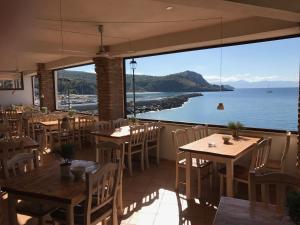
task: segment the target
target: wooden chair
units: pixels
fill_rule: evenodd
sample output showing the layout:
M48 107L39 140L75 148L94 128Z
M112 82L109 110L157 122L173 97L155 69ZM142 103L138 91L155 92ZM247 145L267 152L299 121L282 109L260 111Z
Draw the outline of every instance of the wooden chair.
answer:
M132 176L132 155L136 154L140 154L141 159L140 157L141 169L143 172L144 168L144 148L145 144L146 128L144 125L139 125L135 126L131 126L130 129L130 138L129 142L126 146L125 155L127 155L127 159L129 172L130 176Z
M24 153L24 144L22 139L7 139L0 141L0 159L2 167L3 167L3 165L2 160L6 160L11 158L15 155L19 153Z
M2 119L4 120L0 121L0 139L3 138L1 139L6 139L10 138L10 129L8 121L6 119Z
M288 153L290 146L290 142L291 132L287 132L286 135L286 139L285 146L281 155L281 158L277 160L274 160L268 159L267 165L266 166L268 170L276 171L280 172L284 172L286 160L286 157Z
M74 144L75 142L75 118L71 118L65 117L62 119L58 119L58 132L56 132L52 133L53 141L59 142L58 143L60 147L62 143L70 143Z
M192 126L192 130L193 136L195 141L203 138L208 136L208 127L207 125L201 126L203 125L198 125L193 127Z
M145 142L145 155L146 167L149 168L149 151L151 150L155 150L156 152L156 161L157 165L159 165L159 161L160 145L160 132L161 126L160 122L155 122L147 124L147 128Z
M102 224L106 224L108 218L111 217L113 225L117 225L118 223L116 202L117 200L117 188L119 181L120 168L119 164L113 163L108 163L101 168L86 174L86 179L87 193L86 199L84 203L80 205L75 207L74 220L74 224L79 225L93 225L102 222ZM59 209L50 214L54 221L60 224L66 224L66 213L65 209Z
M112 122L110 121L99 121L95 123L93 127L93 131L106 130L112 130Z
M19 117L17 110L16 110L8 109L10 110L5 110L5 112L7 119L18 119Z
M127 119L121 118L117 119L112 121L112 127L114 128L118 128L123 126L127 126L129 124Z
M4 175L5 179L9 179L9 178L26 173L35 169L39 167L38 154L36 150L32 153L21 153L14 156L11 159L3 160L3 165ZM44 224L44 218L52 211L56 209L49 205L42 205L38 202L31 201L27 200L17 202L16 208L16 212L20 214L38 218L38 224L40 225Z
M266 168L266 166L269 155L271 148L271 144L272 140L270 137L259 142L254 148L252 152L251 163L250 162L250 167L251 168L238 165L234 165L234 181L244 183L248 185L249 188L249 171L253 170L254 171L261 170L265 168ZM220 180L220 195L223 195L224 180L226 177L226 168L223 168L219 170Z
M286 200L287 188L294 188L299 190L300 186L300 181L299 177L295 177L288 174L286 174L279 172L269 172L265 173L260 171L258 171L252 170L254 171L250 171L249 186L250 186L249 191L249 198L252 204L253 204L257 201L256 186L259 185L275 185L276 187L276 206L277 210L280 214L284 212L284 207L286 206L285 201ZM268 197L262 200L266 203L266 208L269 203L270 205L269 199ZM269 188L265 188L265 193L261 194L267 196L271 193L268 192Z
M180 147L189 143L188 133L187 129L178 129L174 131L172 131L172 133L173 143L176 155L176 169L175 188L177 191L179 184L183 182L179 182L179 169L181 168L185 169L186 167L186 154L178 149ZM201 170L211 165L211 163L207 161L192 157L192 168L197 170L198 188L198 196L202 195L201 194L201 178L202 180Z

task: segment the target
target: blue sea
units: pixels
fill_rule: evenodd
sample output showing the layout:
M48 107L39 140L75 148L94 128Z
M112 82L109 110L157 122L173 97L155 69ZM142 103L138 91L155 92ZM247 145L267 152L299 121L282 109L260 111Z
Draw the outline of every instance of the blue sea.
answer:
M233 91L218 93L220 92L202 92L203 96L191 98L181 107L177 108L153 112L142 113L137 115L138 118L186 122L205 123L211 124L226 125L230 121L239 121L248 127L265 128L285 130L293 131L297 130L297 120L298 88L252 88L250 89L236 89ZM153 93L145 92L143 93L137 93L136 96L137 101L144 100L158 99L178 95L185 94L182 92L157 92ZM225 109L223 112L216 109L219 102L223 102ZM127 93L127 101L132 101L132 93Z

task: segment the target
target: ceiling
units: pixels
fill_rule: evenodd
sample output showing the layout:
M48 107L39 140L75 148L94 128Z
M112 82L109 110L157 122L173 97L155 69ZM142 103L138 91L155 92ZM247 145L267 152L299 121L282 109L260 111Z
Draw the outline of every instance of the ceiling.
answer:
M225 43L229 43L298 34L300 33L299 25L300 19L300 0L294 0L195 0L62 0L41 0L23 1L13 0L9 3L0 3L0 29L2 29L0 40L0 70L13 70L17 69L28 72L36 71L36 63L45 63L47 68L51 69L63 66L91 61L99 49L100 37L98 30L98 25L104 25L104 44L109 51L111 56L118 56L122 57L156 53ZM167 10L168 6L173 9Z

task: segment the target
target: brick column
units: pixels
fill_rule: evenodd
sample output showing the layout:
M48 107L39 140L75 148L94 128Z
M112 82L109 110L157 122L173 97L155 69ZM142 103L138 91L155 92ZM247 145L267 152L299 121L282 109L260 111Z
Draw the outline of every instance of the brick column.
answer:
M37 65L37 74L39 81L40 101L40 106L43 107L47 107L48 109L48 111L54 111L56 107L55 101L55 89L53 71L51 70L46 70L45 68L45 64L40 63L38 64ZM44 98L41 97L43 96Z
M100 57L94 58L95 66L95 71L97 75L98 104L99 114L99 120L111 120L124 117L124 95L123 66L123 62L122 58L111 58Z

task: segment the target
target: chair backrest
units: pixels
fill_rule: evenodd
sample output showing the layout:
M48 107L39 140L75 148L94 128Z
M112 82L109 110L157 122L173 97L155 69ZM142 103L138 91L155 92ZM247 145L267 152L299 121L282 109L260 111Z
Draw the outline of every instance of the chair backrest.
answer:
M284 149L282 153L280 167L281 167L281 171L285 170L284 169L286 157L288 153L290 146L291 131L290 133L289 130L286 134L286 141Z
M7 119L3 119L0 123L0 138L9 138L10 136L10 127L8 122Z
M116 208L117 190L117 185L118 187L120 177L119 176L120 172L120 168L119 164L113 163L107 163L103 167L91 172L86 174L87 195L86 206L86 214L85 218L86 220L84 224L91 224L91 219L92 215L97 215L96 211L101 211L101 208L105 207L109 205L113 208ZM93 217L93 222L95 222L94 219Z
M5 110L6 117L9 119L15 119L19 118L19 116L17 112L17 110L13 110L9 109L11 110Z
M252 157L251 161L250 170L259 170L264 168L265 167L269 157L269 155L271 148L272 139L271 138L268 138L264 139L258 143L256 145L252 153Z
M198 125L193 127L192 128L193 136L195 141L203 138L208 136L208 125Z
M123 126L127 126L129 124L127 119L121 118L117 119L112 121L112 127L115 128L121 127Z
M174 131L172 131L172 135L174 148L176 153L181 152L179 151L179 147L180 147L189 143L188 133L187 129L178 129Z
M112 128L112 122L110 121L99 121L95 123L94 126L93 130L95 131L104 130L111 130Z
M4 176L7 179L16 176L16 175L25 173L35 169L39 167L38 156L37 151L33 151L33 153L20 153L7 160L3 160L3 164Z
M298 177L291 176L291 175L279 172L275 172L263 173L259 171L250 171L250 181L249 198L252 204L253 204L257 201L256 190L256 186L259 185L275 185L276 187L276 200L277 210L282 213L283 213L285 204L287 189L288 188L295 188L296 190L300 188L300 178ZM266 192L270 189L269 188L265 188L266 193L261 193L267 195L270 193ZM265 200L265 204L269 204L268 199L267 197Z
M61 119L58 119L58 123L59 133L70 132L74 132L75 128L75 118L71 118L65 117Z
M147 129L145 125L136 125L134 126L130 126L130 140L129 144L132 146L134 146L144 144L146 133L146 129Z
M147 124L146 139L147 142L159 141L160 137L160 132L161 126L160 122L152 122Z
M7 139L0 141L0 160L8 159L17 154L18 153L23 153L24 151L24 143L21 137L17 139L13 138L14 139L8 138L10 139Z

